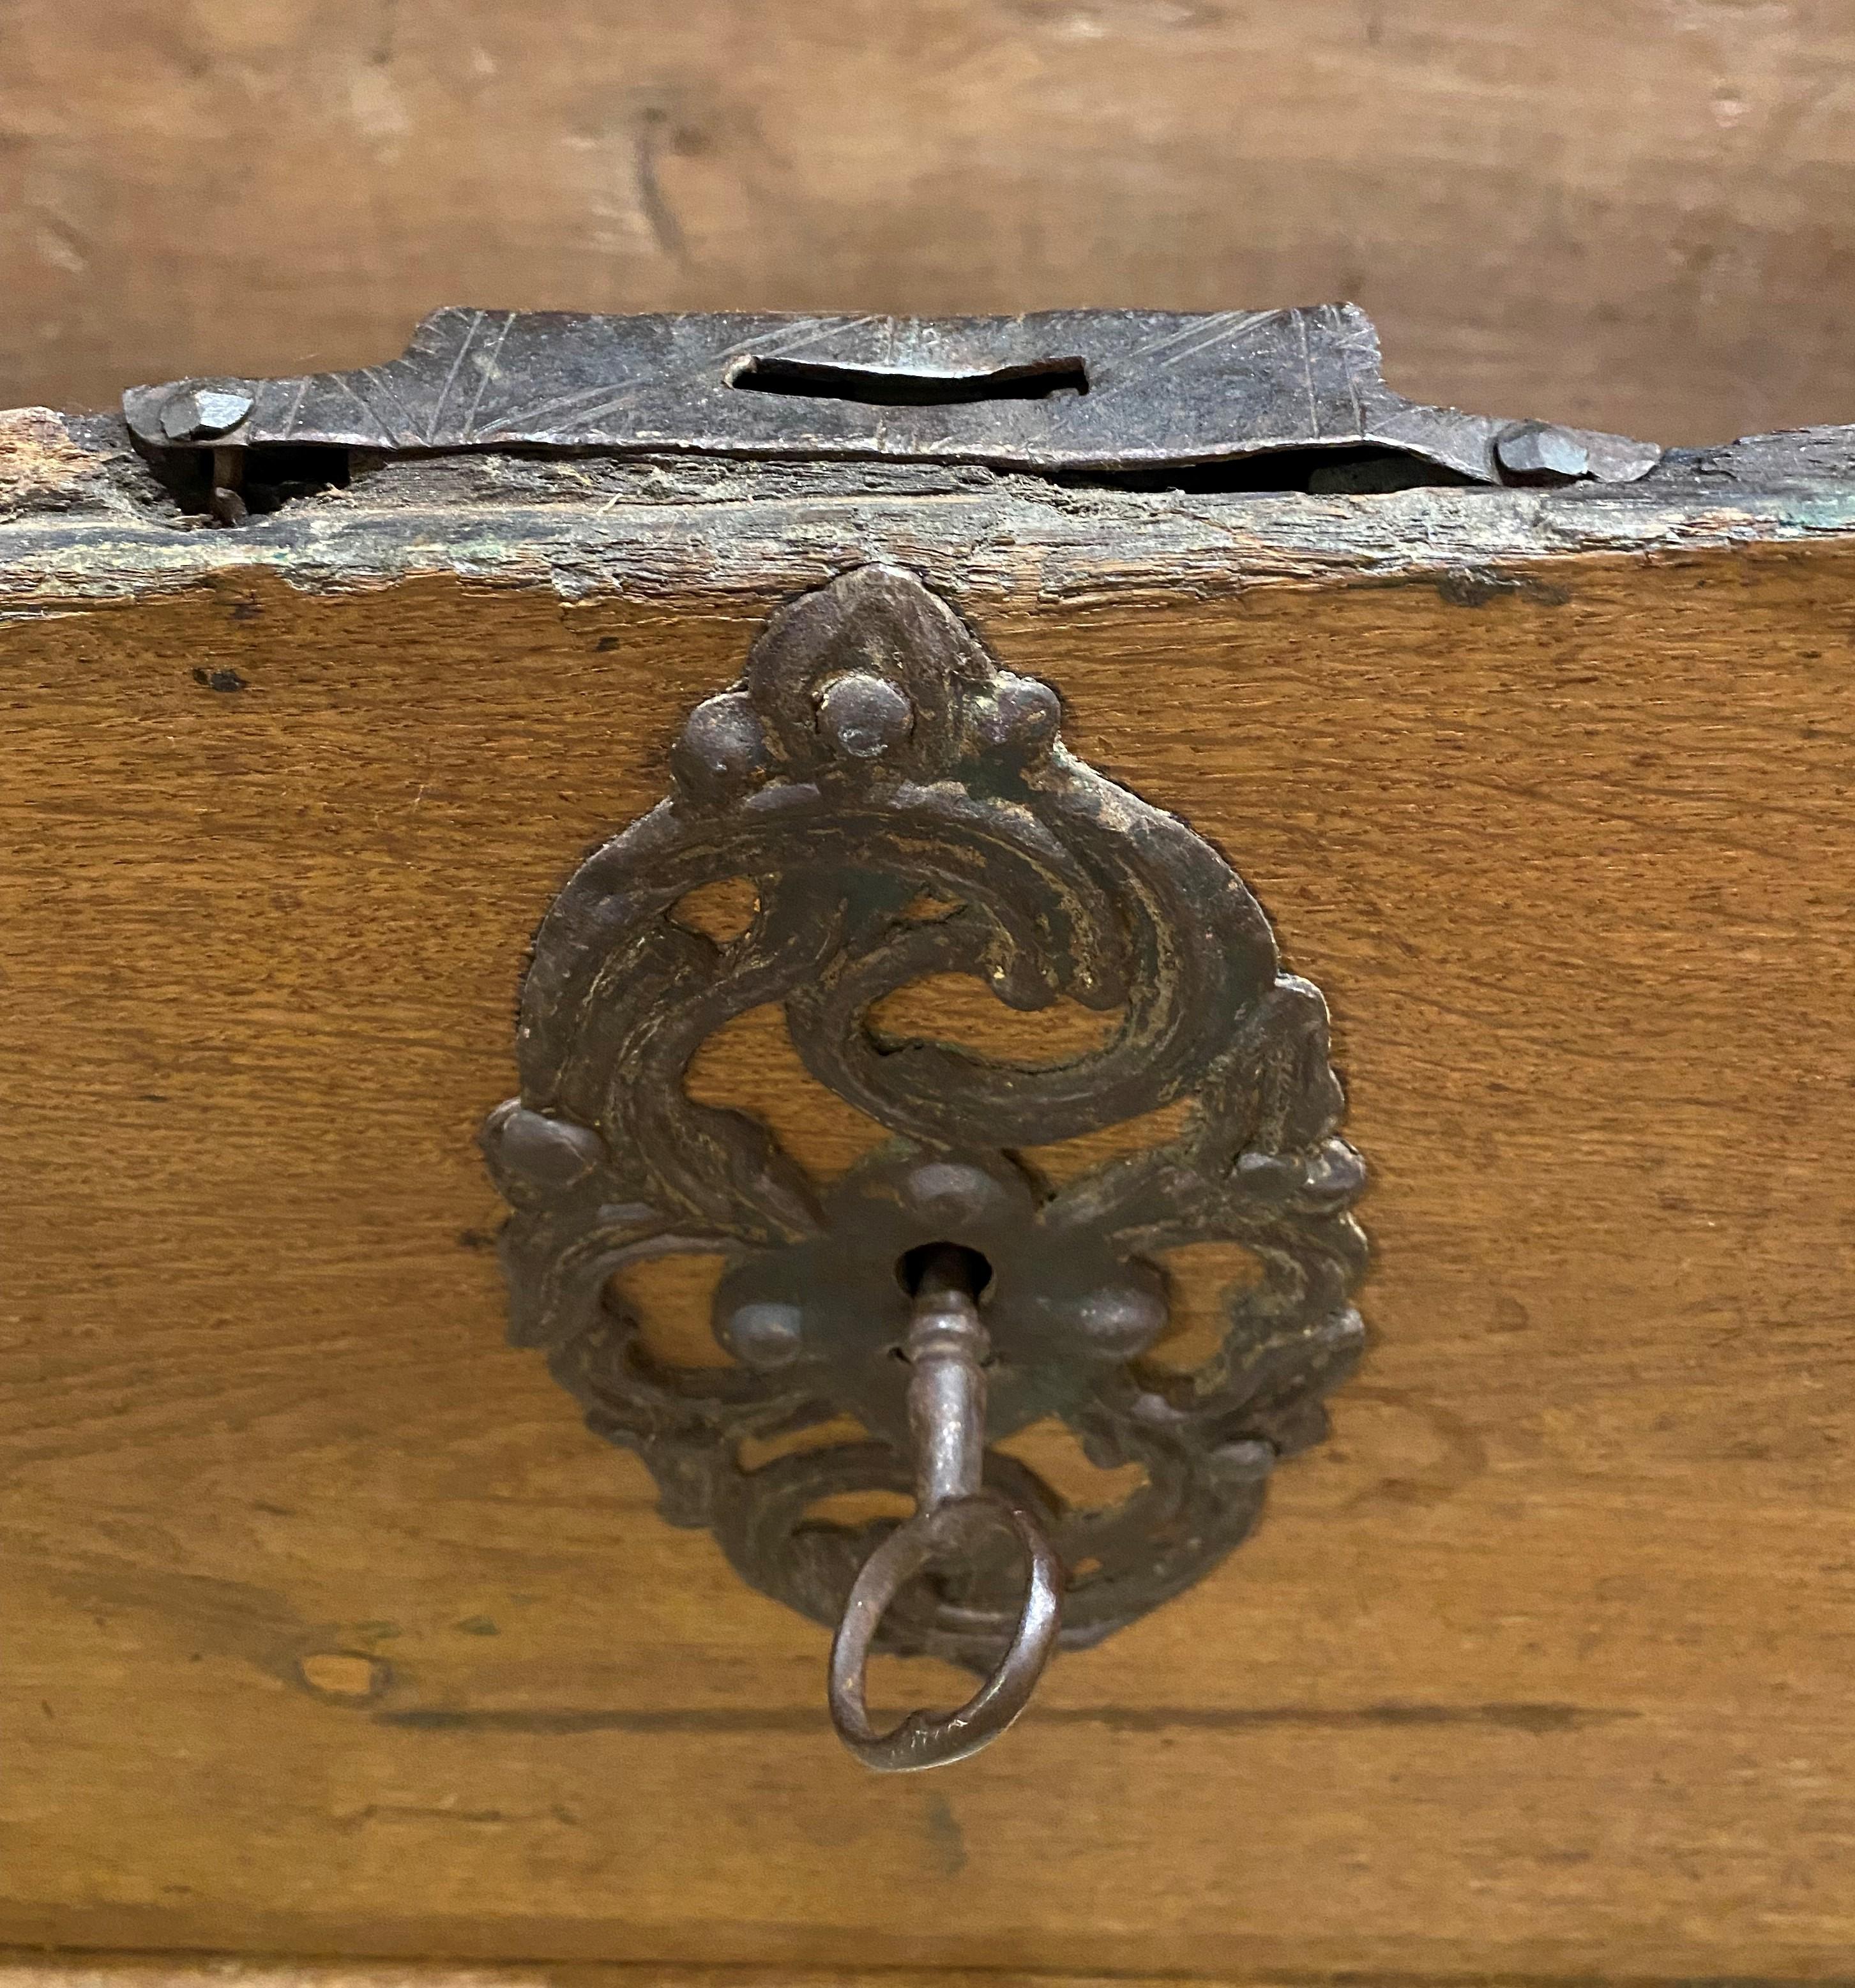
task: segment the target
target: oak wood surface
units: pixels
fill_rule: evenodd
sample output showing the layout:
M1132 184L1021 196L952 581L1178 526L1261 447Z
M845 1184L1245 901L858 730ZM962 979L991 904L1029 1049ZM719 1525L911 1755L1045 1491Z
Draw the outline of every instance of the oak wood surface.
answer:
M215 1955L38 1952L0 1951L0 1988L997 1988L1001 1973L988 1969L745 1967L715 1968L634 1965L515 1963L493 1966L248 1959ZM1160 1988L1178 1976L1013 1972L1007 1978L1040 1988ZM1300 1988L1292 1978L1244 1973L1226 1977L1217 1988ZM1411 1983L1382 1978L1379 1983L1361 1980L1358 1988L1412 1988Z
M440 304L626 310L785 308L943 314L1080 305L1211 309L1355 299L1381 324L1394 384L1421 398L1686 442L1855 414L1855 363L1845 326L1855 247L1855 22L1840 0L550 0L544 24L510 0L14 0L0 17L0 401L105 407L128 384L191 374L289 374L390 358L421 315Z
M787 477L777 499L635 475L612 495L411 505L356 492L232 533L184 530L137 499L97 495L39 428L29 472L74 506L0 527L0 925L5 931L5 1660L0 1935L20 1942L470 1959L1312 1975L1843 1976L1855 1925L1850 1201L1838 1171L1855 1119L1848 1000L1855 552L1845 489L1591 500L1502 492L1149 501L988 478L861 497ZM475 1125L510 1086L511 1003L533 923L581 850L653 799L679 715L734 674L759 618L790 587L869 556L902 556L951 587L1007 664L1058 684L1073 746L1221 843L1333 1006L1356 1139L1372 1164L1373 1351L1326 1447L1282 1471L1258 1536L1200 1588L1053 1675L1021 1729L963 1769L902 1783L869 1777L834 1748L821 1711L822 1634L740 1585L709 1539L661 1524L641 1467L587 1438L535 1358L506 1351ZM804 1088L773 1028L750 1019L704 1066L709 1094L758 1098L815 1164L841 1164L865 1134ZM889 1664L884 1699L953 1683L933 1665Z

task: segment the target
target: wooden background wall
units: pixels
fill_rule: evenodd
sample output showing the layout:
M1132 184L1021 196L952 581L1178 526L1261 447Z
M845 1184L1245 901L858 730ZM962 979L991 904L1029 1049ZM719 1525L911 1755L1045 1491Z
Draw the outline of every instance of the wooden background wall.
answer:
M1843 0L9 0L0 13L0 404L109 404L124 384L195 372L277 373L368 363L397 352L415 318L440 303L625 309L794 307L932 313L1091 304L1203 308L1356 299L1380 320L1394 383L1418 396L1690 441L1855 415L1855 343L1847 333L1855 252L1855 11Z

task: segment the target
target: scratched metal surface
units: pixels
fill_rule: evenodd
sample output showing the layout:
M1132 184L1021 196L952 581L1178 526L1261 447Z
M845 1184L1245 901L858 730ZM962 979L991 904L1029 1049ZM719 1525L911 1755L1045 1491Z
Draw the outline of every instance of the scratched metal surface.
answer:
M1216 312L1055 311L1015 317L929 319L729 313L618 316L445 309L425 320L402 358L376 367L271 380L183 381L129 390L124 413L140 442L155 450L315 442L392 452L516 448L794 458L857 457L973 463L1046 472L1159 469L1216 463L1284 449L1391 449L1478 482L1576 476L1628 482L1654 467L1660 450L1629 439L1414 404L1384 385L1375 327L1356 306L1307 308Z

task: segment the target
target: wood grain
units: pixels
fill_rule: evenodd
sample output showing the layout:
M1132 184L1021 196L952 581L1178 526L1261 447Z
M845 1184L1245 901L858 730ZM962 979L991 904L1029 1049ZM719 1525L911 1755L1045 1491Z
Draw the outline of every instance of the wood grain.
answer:
M1420 398L1687 442L1855 414L1846 303L1855 251L1854 22L1837 0L1307 0L1280 8L1219 0L785 0L775 16L745 0L554 0L544 32L503 0L17 0L0 22L0 401L105 406L127 384L204 372L286 375L389 358L423 313L446 303L534 308L856 309L936 314L1078 305L1214 309L1355 299L1383 326L1393 383Z
M481 1968L454 1965L242 1960L224 1956L103 1954L85 1956L0 1952L0 1988L996 1988L999 1975L990 1969L728 1968L517 1963ZM1012 1979L1068 1988L1156 1988L1179 1977L1014 1973ZM1247 1973L1225 1978L1227 1988L1297 1988L1291 1977L1264 1977ZM1382 1988L1411 1988L1407 1976L1403 1982L1386 1981ZM1359 1988L1380 1988L1362 1980Z
M7 932L5 1358L5 1937L24 1943L564 1962L1159 1973L1836 1977L1855 1938L1851 1226L1840 1168L1855 1124L1849 1002L1855 554L1844 490L1591 501L1497 492L1163 502L1004 485L859 498L787 477L781 496L408 509L355 494L228 534L100 509L0 529L0 921ZM760 615L796 575L885 553L953 575L1006 663L1058 684L1076 748L1221 842L1332 1002L1372 1188L1373 1352L1326 1449L1283 1471L1259 1536L1199 1590L1054 1674L1021 1729L962 1770L895 1784L838 1753L823 1719L821 1634L740 1586L708 1538L662 1525L641 1467L588 1439L536 1359L506 1351L474 1126L509 1087L512 998L534 921L586 845L652 800L679 715L734 672ZM719 1054L706 1081L777 1097L827 1164L857 1138L795 1095L767 1029ZM889 1665L881 1697L948 1689L932 1665Z

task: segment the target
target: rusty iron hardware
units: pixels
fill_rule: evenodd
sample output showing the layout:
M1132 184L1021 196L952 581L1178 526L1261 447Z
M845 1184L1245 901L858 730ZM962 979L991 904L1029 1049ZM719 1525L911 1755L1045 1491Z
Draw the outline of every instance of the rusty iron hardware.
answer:
M445 308L423 321L403 357L374 367L272 380L194 380L130 390L123 409L137 445L157 457L213 452L215 490L236 490L227 466L238 451L305 445L395 455L498 449L797 459L859 458L983 465L1055 475L1170 475L1308 451L1321 458L1313 487L1368 490L1394 486L1400 462L1406 479L1501 483L1631 482L1656 466L1660 450L1624 437L1421 406L1384 385L1376 329L1356 306L1214 312L1055 311L1016 317L933 320L729 313L616 316Z
M858 1758L876 1770L905 1771L962 1760L991 1742L1023 1712L1057 1641L1065 1575L1043 1527L1027 1507L983 1486L987 1385L984 1368L991 1347L977 1302L990 1266L959 1246L933 1245L919 1272L908 1331L899 1350L909 1365L908 1418L915 1449L917 1513L872 1551L853 1583L832 1647L829 1673L829 1706L838 1734ZM956 1712L939 1720L917 1710L888 1734L878 1735L868 1717L864 1676L872 1641L887 1610L907 1583L933 1565L983 1550L990 1535L1015 1538L1027 1564L1027 1595L1005 1655L980 1690Z
M516 1033L520 1092L489 1114L482 1144L512 1214L501 1238L515 1344L541 1347L595 1432L644 1459L672 1523L710 1527L743 1579L837 1632L829 1699L840 1734L872 1767L925 1767L973 1752L1017 1715L1052 1647L1084 1649L1199 1581L1251 1530L1273 1466L1324 1435L1323 1398L1357 1363L1364 1330L1352 1301L1365 1242L1350 1213L1363 1168L1335 1131L1342 1107L1320 993L1283 971L1263 912L1227 862L1189 827L1099 774L1062 745L1056 692L1001 668L954 610L904 570L868 565L781 606L753 644L743 681L696 707L669 755L669 796L585 860L538 930ZM692 1100L683 1079L703 1040L737 1014L777 1002L807 1070L891 1135L838 1180L821 1185L750 1114ZM925 975L970 975L1011 1008L1037 1011L1064 997L1120 1019L1100 1048L1061 1063L1010 1063L883 1026L884 998ZM692 1251L723 1258L712 1327L733 1366L682 1369L654 1356L612 1277L638 1259ZM1173 1372L1153 1352L1170 1322L1165 1252L1209 1240L1241 1244L1258 1274L1225 1293L1223 1341L1196 1372ZM987 1679L961 1711L876 1733L863 1706L862 1670L872 1649L950 1657ZM1098 1468L1137 1466L1143 1481L1108 1506L1072 1505L1000 1443L1054 1416ZM1037 1148L1121 1126L1175 1104L1184 1116L1167 1136L1058 1183L1038 1170ZM757 900L744 929L717 940L678 918L690 893L743 877ZM828 1498L914 1488L916 1517L838 1524L817 1509Z

